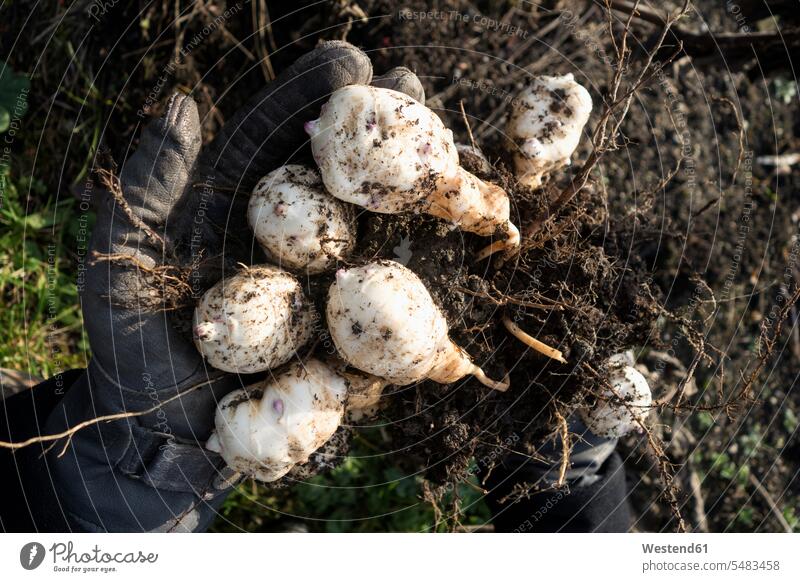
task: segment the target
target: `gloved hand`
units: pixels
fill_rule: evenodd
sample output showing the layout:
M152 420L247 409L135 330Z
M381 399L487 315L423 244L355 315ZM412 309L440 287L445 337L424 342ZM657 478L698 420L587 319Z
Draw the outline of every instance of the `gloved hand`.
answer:
M497 532L626 532L632 523L625 479L625 470L616 448L618 439L598 436L591 432L579 418L573 415L566 420L572 441L568 467L564 475L566 488L552 489L559 479L563 444L557 438L545 440L536 452L540 459L535 460L515 455L507 457L502 463L489 471L483 483L489 492L486 501L492 513L492 522ZM517 499L513 494L515 486L523 482L535 490Z
M152 280L146 271L167 264L186 266L197 259L209 262L243 246L228 239L247 232L244 209L250 191L261 177L282 164L307 143L303 123L318 116L319 107L335 89L351 83L369 84L373 73L367 55L345 42L329 42L306 54L251 100L227 122L219 134L201 153L200 123L195 103L189 96L174 95L164 116L145 128L138 150L126 162L119 178L127 209L110 195L100 202L91 248L100 254L133 256L142 268L129 261L96 261L88 267L81 297L85 323L93 354L89 367L48 418L43 434L60 432L87 419L114 413L143 411L163 403L156 412L92 426L77 432L62 457L60 442L48 454L39 479L52 484L59 507L50 509L46 519L57 525L54 513L62 513L65 526L78 531L180 531L205 529L230 488L223 460L202 447L212 430L216 401L229 391L242 385L241 378L208 368L188 337L176 330L168 313L151 308ZM375 83L423 98L419 80L406 69L396 69ZM207 280L207 272L199 268L191 285L198 295L215 281ZM168 403L171 398L202 382L208 384Z

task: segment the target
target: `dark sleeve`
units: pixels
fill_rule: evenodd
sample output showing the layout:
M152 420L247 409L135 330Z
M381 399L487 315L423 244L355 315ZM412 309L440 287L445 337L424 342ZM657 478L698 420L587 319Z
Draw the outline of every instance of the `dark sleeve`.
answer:
M50 443L41 443L13 451L6 448L0 448L0 473L3 477L3 485L0 491L0 529L6 532L61 532L69 530L46 471L42 471L41 459L45 449ZM8 442L18 442L42 435L45 421L61 400L63 396L82 374L84 370L72 370L61 373L31 389L26 389L0 401L0 440Z
M0 527L6 531L74 532L113 531L202 531L207 528L230 489L227 470L220 456L207 451L195 441L189 441L149 429L139 423L139 417L110 422L94 423L75 433L73 438L34 444L13 452L0 448L0 473L5 480L0 499ZM80 370L63 374L0 402L3 412L0 439L17 442L44 434L57 434L85 419L127 409L126 402L116 401L107 386L99 386L97 395L92 392L87 371Z
M567 489L549 490L538 492L516 502L503 499L511 493L515 483L526 482L526 466L512 468L501 466L494 469L486 481L485 486L490 491L487 501L493 516L494 531L515 533L534 532L601 532L612 533L627 532L631 525L631 514L628 502L624 467L618 453L614 452L606 460L591 480L581 480Z

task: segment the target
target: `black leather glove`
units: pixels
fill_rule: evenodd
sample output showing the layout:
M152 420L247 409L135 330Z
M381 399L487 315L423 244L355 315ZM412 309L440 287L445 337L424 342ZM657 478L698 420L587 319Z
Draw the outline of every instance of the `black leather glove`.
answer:
M174 95L164 116L145 128L138 150L126 162L119 178L128 210L110 195L100 203L91 248L100 254L133 256L137 262L98 260L88 268L81 302L94 359L48 419L43 433L56 433L91 418L109 414L143 411L163 403L156 412L92 426L77 432L62 457L60 443L49 452L38 479L51 482L67 528L90 531L172 531L203 530L230 489L223 460L201 446L212 431L216 401L243 382L238 376L222 374L206 366L190 339L174 327L169 313L152 308L152 279L147 270L167 264L185 266L196 260L211 264L216 256L229 258L243 248L235 238L247 231L244 208L249 193L259 178L282 164L307 142L302 123L314 117L331 92L344 85L371 82L371 63L363 52L344 42L327 42L303 57L254 97L226 123L219 135L201 152L200 122L192 97ZM396 88L422 99L420 81L405 69L394 70L378 83ZM197 269L192 292L200 293L211 284L207 270ZM166 402L200 383L208 384L172 401Z

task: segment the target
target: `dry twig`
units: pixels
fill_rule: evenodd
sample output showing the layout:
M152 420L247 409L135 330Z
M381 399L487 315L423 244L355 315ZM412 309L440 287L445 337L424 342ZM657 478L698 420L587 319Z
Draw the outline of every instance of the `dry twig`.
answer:
M571 445L567 421L563 415L558 410L554 413L559 426L559 432L562 443L562 455L559 469L558 478L554 486L558 488L563 487L566 481L566 473L569 466L569 459L571 451Z
M793 533L792 527L788 522L778 507L773 497L763 485L758 480L753 473L749 473L749 480L752 485L753 484L756 490L761 496L767 504L771 512L776 518L783 530L787 533Z
M631 406L618 392L604 376L587 363L582 363L582 365L610 394L614 395L616 401L626 407L632 418L639 426L645 436L651 451L655 457L660 477L664 487L662 494L669 506L676 524L677 531L682 533L688 531L680 509L680 504L678 500L679 488L675 483L672 464L665 452L661 442L653 433L651 429L639 418L639 411L635 411Z
M141 230L153 244L155 244L163 253L166 248L165 240L140 218L133 210L128 203L124 196L119 178L114 172L106 169L98 169L96 172L100 182L113 197L132 225Z
M145 410L133 412L123 412L99 416L82 422L62 432L48 435L42 435L17 442L0 441L0 448L16 450L38 443L52 442L68 438L59 456L63 455L75 434L85 428L101 423L142 416L155 412L163 406L180 398L204 386L210 385L219 379L214 378L192 386Z
M670 62L682 51L681 46L666 60L654 66L654 61L658 48L662 46L673 24L688 12L689 0L685 0L681 9L675 14L665 18L662 30L656 43L656 48L650 52L637 76L626 91L620 96L623 78L629 64L630 50L628 43L633 16L639 6L639 0L637 0L625 23L620 42L614 42L616 53L616 60L614 76L606 97L601 115L592 137L592 151L586 161L568 186L561 192L545 214L532 221L526 230L529 236L539 233L546 222L559 213L585 186L593 169L605 153L616 148L616 141L633 99L637 92L650 81L665 64ZM608 0L606 8L610 13L611 5ZM609 16L609 29L613 27Z
M463 100L459 100L459 105L460 109L466 128L472 148L475 150L478 150L472 132L471 127L464 108Z

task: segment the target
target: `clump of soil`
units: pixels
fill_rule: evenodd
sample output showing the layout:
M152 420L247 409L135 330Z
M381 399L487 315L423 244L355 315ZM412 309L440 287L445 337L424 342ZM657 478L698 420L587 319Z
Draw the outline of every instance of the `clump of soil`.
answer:
M384 415L391 424L393 445L404 450L426 472L426 478L443 485L463 480L473 456L481 457L506 442L516 442L516 452L534 452L553 429L556 410L565 417L594 393L597 383L590 370L601 370L608 356L652 340L662 297L643 264L627 254L630 233L621 223L610 220L595 191L588 190L577 197L564 215L534 237L527 236L523 221L521 254L497 270L490 261L475 262L475 253L486 245L486 239L456 230L442 221L418 215L361 215L358 253L359 259L386 258L404 263L423 279L448 320L452 336L492 378L510 375L511 387L505 394L490 390L471 378L446 387L429 381L396 390ZM553 185L534 191L516 183L504 164L502 152L496 151L491 172L485 173L466 156L461 159L467 169L507 189L518 219L528 221L541 214L549 196L557 191ZM504 314L536 338L562 351L568 363L562 364L533 351L509 334L501 321Z

